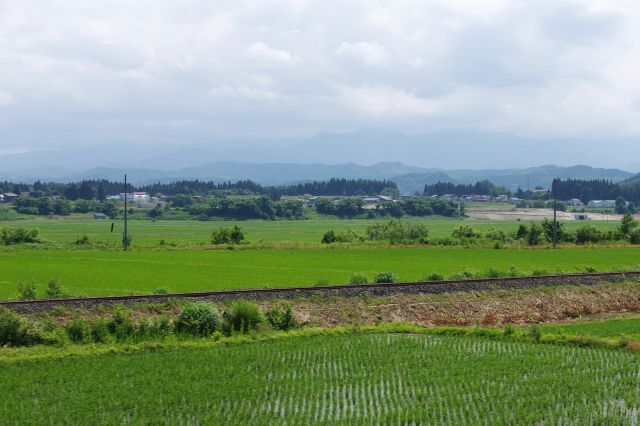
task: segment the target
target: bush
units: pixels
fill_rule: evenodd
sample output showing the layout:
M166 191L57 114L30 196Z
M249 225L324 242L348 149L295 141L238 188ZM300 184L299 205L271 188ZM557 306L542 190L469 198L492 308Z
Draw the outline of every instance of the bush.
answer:
M242 228L236 225L232 228L219 228L213 231L211 239L211 243L216 245L225 244L241 244L245 240L245 236Z
M66 296L66 295L62 286L59 278L53 278L47 285L46 294L47 298L52 299L56 299L61 298Z
M542 337L542 329L539 325L535 325L531 327L530 327L528 331L528 335L536 341L540 341Z
M532 275L535 276L541 276L548 275L548 274L547 270L543 269L535 269L532 271Z
M541 244L544 231L542 227L536 223L532 223L529 228L527 234L526 238L527 244L531 246L535 246Z
M84 235L82 237L78 237L76 240L75 244L79 246L87 246L91 244L88 236Z
M347 229L346 231L337 233L332 230L327 231L323 236L321 243L326 244L330 244L336 242L347 243L357 241L364 241L364 236L359 232L355 230L351 229Z
M30 323L16 313L4 307L0 307L0 346L22 346L35 344L44 342L41 335L36 329L34 324Z
M369 282L368 278L365 274L359 273L357 273L352 275L349 281L349 284L354 285L359 285L368 284Z
M165 295L169 293L169 292L166 288L162 287L158 288L156 288L153 292L154 295Z
M176 324L176 331L198 336L209 336L218 329L220 322L220 314L218 310L213 304L205 302L197 302L185 304Z
M423 281L443 281L445 280L445 276L437 273L432 273L428 275L426 275L423 279Z
M75 318L70 324L66 326L67 335L69 336L70 340L76 343L83 343L87 342L91 340L91 330L83 320L79 318Z
M335 231L331 230L328 231L324 233L321 243L325 244L329 244L333 243L337 241L337 239Z
M297 324L296 320L295 320L291 304L287 302L284 302L279 304L272 307L266 314L266 318L269 323L274 329L287 331L288 330L295 327Z
M489 278L500 278L505 276L505 273L494 267L490 267L486 272L485 276L486 275Z
M506 243L506 242L508 238L507 234L502 230L491 228L485 233L484 238L485 238L489 240L494 241L497 243Z
M463 224L458 227L453 231L451 235L455 238L466 239L471 239L478 238L482 235L477 231L470 225Z
M379 273L374 277L374 282L377 283L395 283L399 282L399 279L397 275L392 272L388 271L384 271Z
M20 283L18 289L19 296L18 296L20 300L32 300L37 298L35 281L30 280L29 281Z
M394 244L405 243L413 243L428 244L428 230L425 226L420 224L416 225L407 224L395 220L391 220L384 223L379 223L368 226L365 232L367 239L373 241L382 241L386 240Z
M117 309L114 313L111 319L108 323L108 327L110 332L115 336L118 341L122 341L127 339L131 337L135 334L135 327L129 313L122 309Z
M636 245L640 244L640 227L639 229L635 229L630 232L629 235L629 242L632 244Z
M91 341L98 343L108 343L111 339L108 323L105 319L100 318L92 323L90 329Z
M40 241L38 236L39 232L37 229L33 229L29 230L22 228L15 228L3 227L0 231L0 243L4 245L10 245L22 243L39 243Z
M509 337L514 335L515 333L515 328L512 323L508 323L506 324L505 325L503 331L504 336Z
M228 325L231 331L246 333L250 330L256 328L262 321L262 314L258 306L254 303L240 299L233 303L230 310L227 315L227 319Z
M601 232L598 229L591 225L585 225L577 230L576 235L576 244L596 243L602 240L603 236Z

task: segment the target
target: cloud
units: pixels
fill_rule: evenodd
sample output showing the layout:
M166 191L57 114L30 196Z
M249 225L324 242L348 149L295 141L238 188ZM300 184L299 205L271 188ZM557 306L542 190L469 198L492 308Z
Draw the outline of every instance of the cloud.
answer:
M14 103L14 98L10 95L6 93L2 92L0 92L0 106L6 106L10 105Z
M360 112L377 116L383 115L400 116L404 115L429 116L438 112L439 108L439 102L435 100L420 97L409 91L393 87L381 86L366 86L344 87L340 88L341 95L344 102L354 109Z
M245 86L234 86L224 85L215 87L210 90L212 97L217 98L242 98L254 100L269 100L281 97L280 95L272 91L261 89L256 89Z
M258 60L264 61L285 63L292 62L295 60L294 56L290 53L284 50L273 48L262 42L254 42L250 47L248 51L249 55L254 58Z
M315 0L242 0L211 2L203 0L119 1L86 7L81 0L47 3L36 0L0 3L0 105L12 107L2 109L2 136L7 145L44 148L68 144L99 144L106 140L171 143L271 134L292 138L306 137L324 130L345 130L360 127L386 127L398 131L428 132L435 128L507 132L536 137L568 136L594 138L637 137L640 132L640 5L639 1L561 0L511 1L390 0L383 2L341 2L339 15L325 1ZM181 123L172 134L164 123Z
M339 56L343 56L355 58L368 65L375 65L384 62L388 56L386 49L381 45L375 42L355 42L357 43L342 42L336 50L336 54Z

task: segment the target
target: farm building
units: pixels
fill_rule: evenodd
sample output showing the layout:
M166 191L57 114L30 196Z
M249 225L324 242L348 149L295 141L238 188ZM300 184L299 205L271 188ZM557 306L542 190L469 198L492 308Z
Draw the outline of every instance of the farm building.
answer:
M94 220L103 220L107 219L107 216L105 214L101 213L94 213Z
M606 209L615 208L616 204L615 200L593 200L588 203L588 207L591 208L599 208Z
M574 214L574 220L582 220L580 221L587 220L591 220L591 219L588 214L584 213L577 213L579 214Z
M10 192L8 193L3 193L2 195L3 197L2 202L11 202L15 199L18 198L18 195L14 193L10 193Z

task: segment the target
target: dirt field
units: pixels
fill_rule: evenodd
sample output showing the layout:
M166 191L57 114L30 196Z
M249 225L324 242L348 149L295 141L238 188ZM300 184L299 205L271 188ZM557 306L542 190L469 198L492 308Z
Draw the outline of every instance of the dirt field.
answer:
M300 321L325 327L353 324L359 325L364 324L371 325L383 322L405 322L423 325L502 325L509 323L520 325L563 321L576 318L640 312L640 282L620 284L603 284L590 287L577 287L571 286L525 290L500 290L489 292L467 293L458 293L443 295L400 295L383 298L337 298L330 301L295 301L293 308ZM262 307L267 310L271 304L263 303Z

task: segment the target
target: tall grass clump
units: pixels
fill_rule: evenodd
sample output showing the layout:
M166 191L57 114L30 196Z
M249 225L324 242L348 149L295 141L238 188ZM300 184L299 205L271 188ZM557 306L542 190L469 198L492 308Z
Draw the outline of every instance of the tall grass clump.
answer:
M270 325L275 329L280 330L286 331L297 326L297 323L295 319L291 303L287 302L283 302L274 306L267 312L265 316Z
M249 330L254 329L263 321L262 313L256 304L245 300L241 299L234 302L231 307L226 316L227 326L227 332L237 332L248 333Z
M368 277L364 274L360 273L356 273L351 276L349 280L349 284L354 285L360 285L367 284L370 282L369 281Z
M397 283L400 281L398 276L394 273L390 271L382 271L384 272L379 272L374 278L374 282L377 283Z
M37 298L36 287L34 280L30 280L26 282L21 282L18 287L18 298L21 300L32 300Z
M0 307L0 346L24 346L42 343L44 339L34 325L18 314L4 307Z
M207 336L212 334L219 328L220 322L220 312L213 304L205 302L186 303L184 306L176 324L176 330L180 333L184 333L197 336Z

